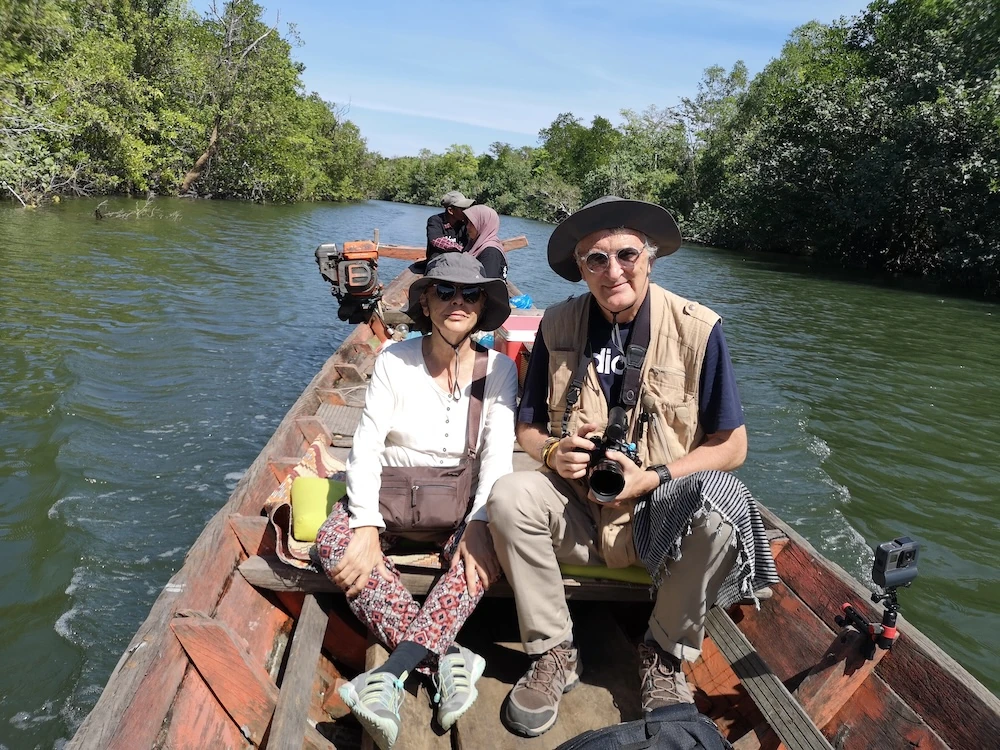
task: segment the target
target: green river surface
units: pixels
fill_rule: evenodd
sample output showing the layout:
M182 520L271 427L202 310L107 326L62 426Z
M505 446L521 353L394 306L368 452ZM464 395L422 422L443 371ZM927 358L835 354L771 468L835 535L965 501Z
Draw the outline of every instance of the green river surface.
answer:
M94 220L96 201L80 200L33 211L0 208L0 750L63 745L95 703L120 655L206 522L216 513L304 387L349 331L315 265L313 252L320 242L367 238L377 226L385 243L420 244L430 208L395 204L261 206L226 202L159 200L156 217ZM686 247L655 265L653 280L722 314L742 393L750 437L750 456L739 474L755 495L833 560L869 584L872 546L905 533L922 542L919 579L901 594L902 613L995 692L1000 691L1000 532L997 497L1000 486L1000 305L903 289L857 275L831 274L790 258ZM584 288L556 278L544 260L551 225L504 217L501 236L527 235L531 245L510 255L512 280L544 307ZM383 260L379 271L388 281L406 266L404 261ZM104 211L135 209L135 201L117 200Z

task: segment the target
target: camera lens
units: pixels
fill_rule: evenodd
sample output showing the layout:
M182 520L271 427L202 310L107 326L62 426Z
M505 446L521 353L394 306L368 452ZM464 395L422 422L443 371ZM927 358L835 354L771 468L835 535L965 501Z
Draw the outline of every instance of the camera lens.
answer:
M605 503L614 501L624 488L625 481L621 467L616 462L606 459L601 461L596 465L590 475L590 486L596 499L600 502Z

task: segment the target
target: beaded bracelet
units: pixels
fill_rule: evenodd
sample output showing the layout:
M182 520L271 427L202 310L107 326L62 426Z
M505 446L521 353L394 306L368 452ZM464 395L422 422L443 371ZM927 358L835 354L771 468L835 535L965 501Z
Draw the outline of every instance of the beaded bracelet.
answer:
M549 461L560 441L560 439L556 437L548 437L542 447L541 454L542 463L549 469L553 468Z

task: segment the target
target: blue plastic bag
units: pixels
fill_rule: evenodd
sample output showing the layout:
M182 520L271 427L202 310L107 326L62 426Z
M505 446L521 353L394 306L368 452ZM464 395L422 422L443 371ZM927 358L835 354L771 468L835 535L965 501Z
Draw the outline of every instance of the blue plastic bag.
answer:
M526 294L523 294L510 298L510 305L519 309L530 309L533 305L533 301L530 295Z

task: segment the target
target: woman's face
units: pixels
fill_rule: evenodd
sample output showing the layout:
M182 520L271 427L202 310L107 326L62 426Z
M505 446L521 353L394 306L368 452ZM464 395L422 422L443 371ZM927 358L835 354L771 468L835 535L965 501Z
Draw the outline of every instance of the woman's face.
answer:
M421 298L422 309L434 325L451 341L457 340L475 330L485 305L485 291L479 286L464 286L447 281L429 285L423 292Z
M470 241L475 241L479 235L479 231L470 219L467 223L467 231Z

